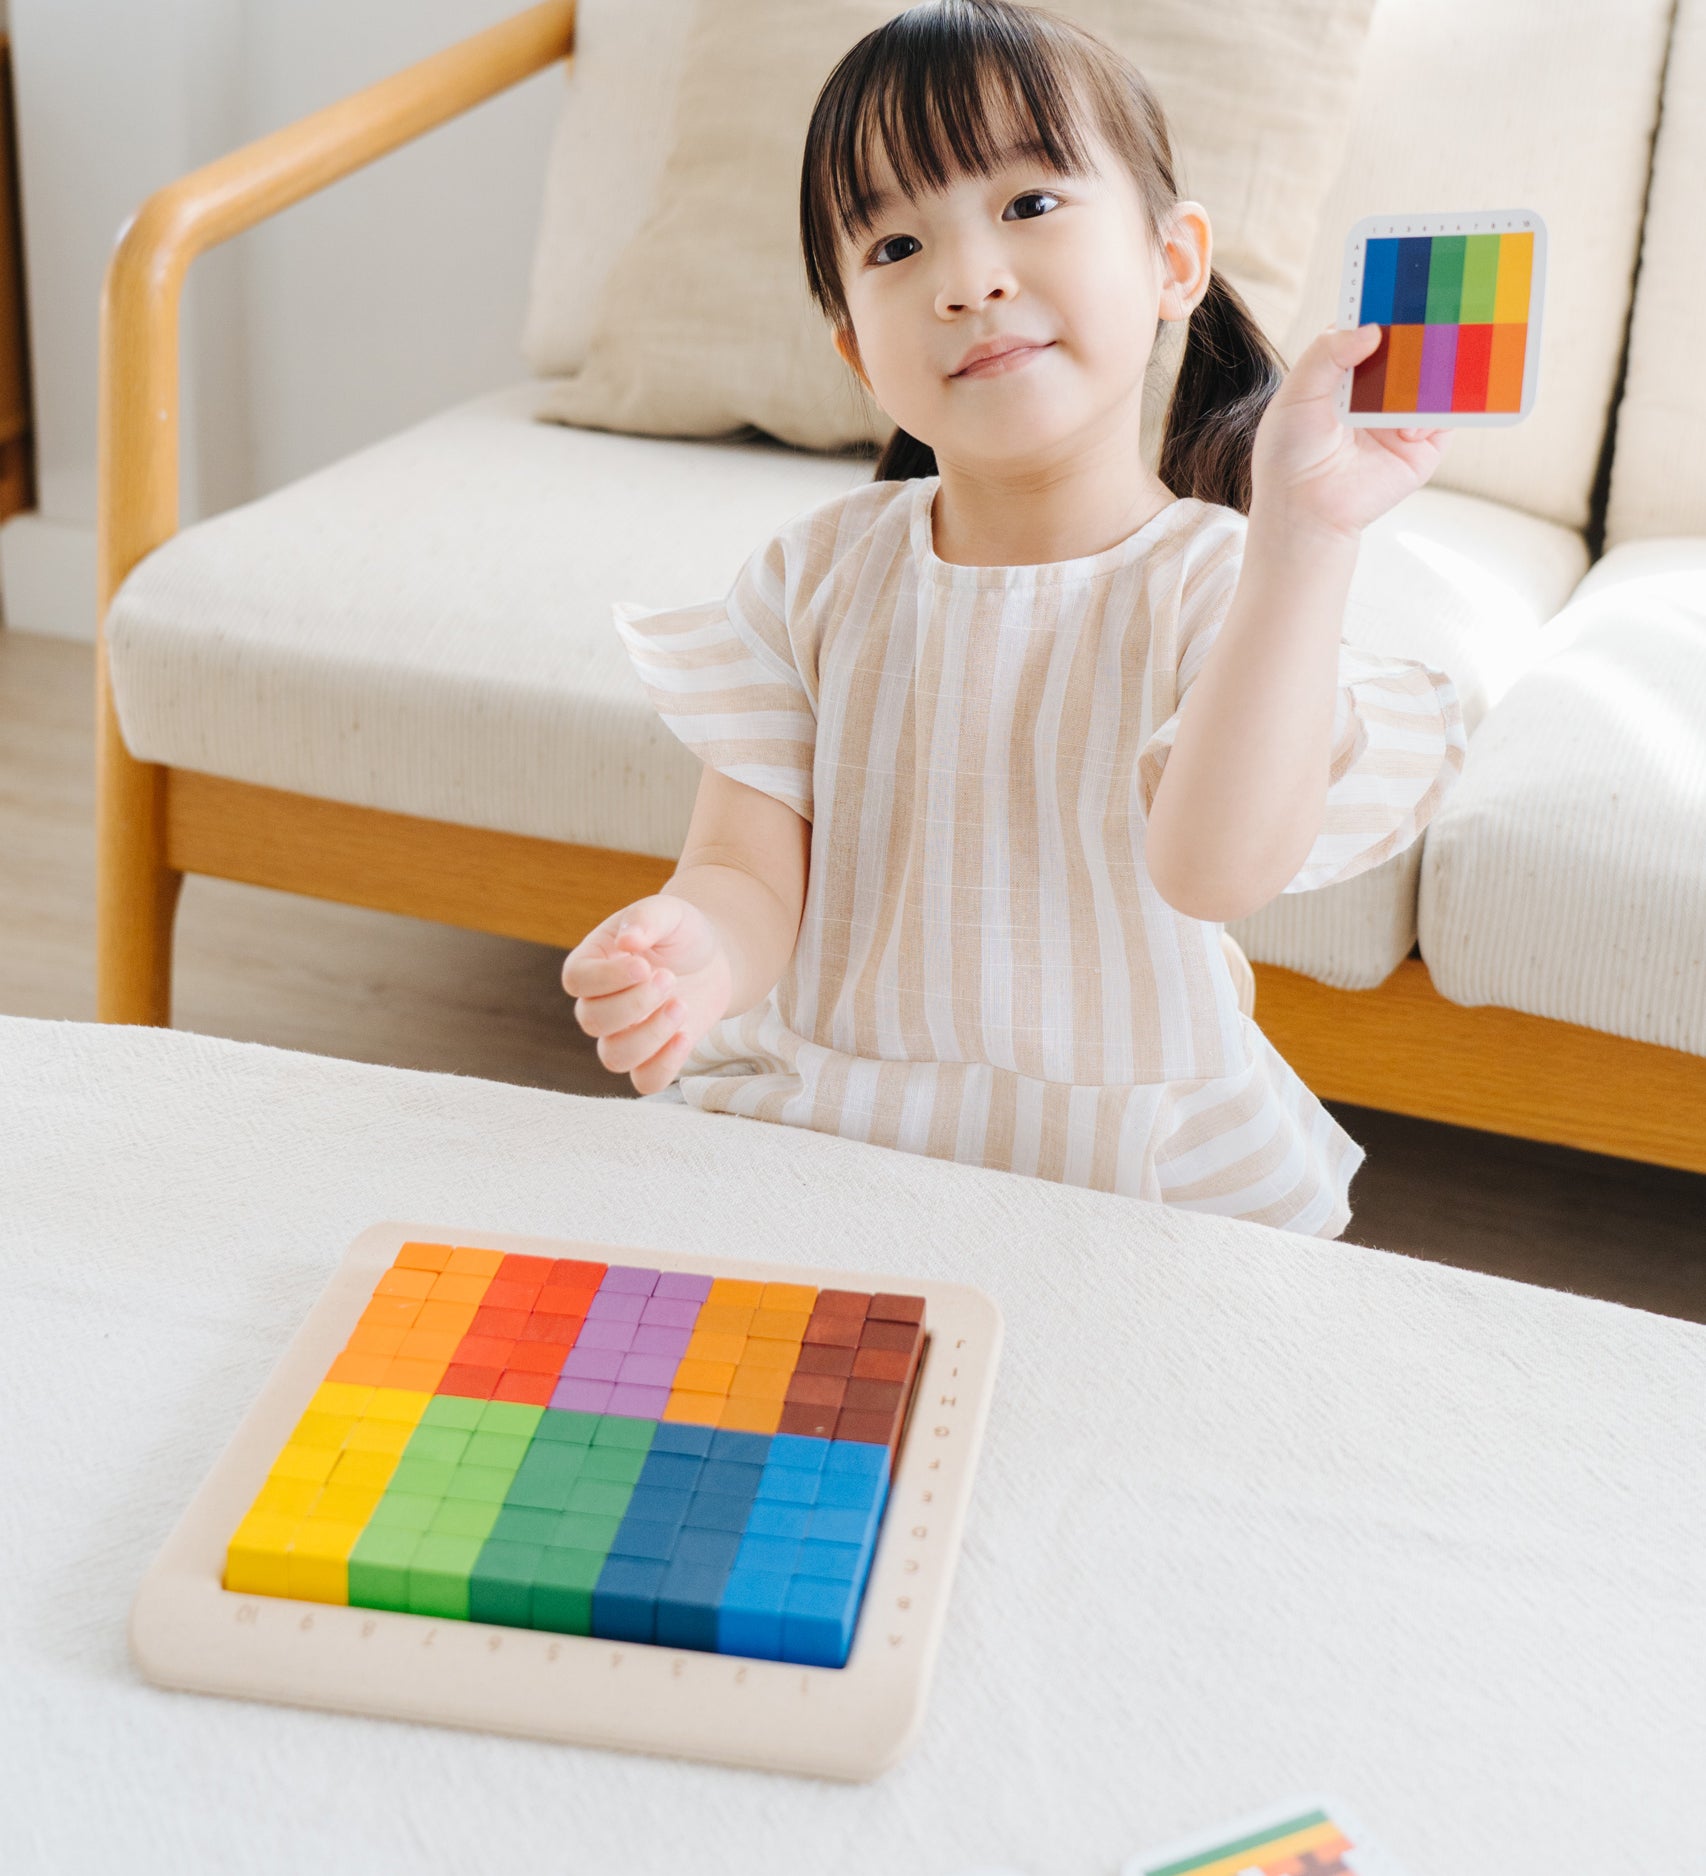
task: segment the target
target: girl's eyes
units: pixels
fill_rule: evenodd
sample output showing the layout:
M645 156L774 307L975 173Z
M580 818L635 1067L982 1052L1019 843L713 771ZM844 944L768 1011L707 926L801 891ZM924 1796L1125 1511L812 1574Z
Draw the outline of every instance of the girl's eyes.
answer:
M915 240L913 236L896 236L884 241L875 249L870 257L873 263L879 266L893 264L883 259L884 252L896 241ZM1009 207L1028 200L1058 201L1060 198L1051 191L1029 191L1015 197ZM1036 217L1022 215L1019 219L1031 219Z

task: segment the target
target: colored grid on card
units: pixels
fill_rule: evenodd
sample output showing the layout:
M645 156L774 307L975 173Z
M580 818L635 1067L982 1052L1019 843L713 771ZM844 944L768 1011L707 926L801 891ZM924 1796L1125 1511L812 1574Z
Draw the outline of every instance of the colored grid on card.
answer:
M1145 1869L1144 1876L1356 1876L1344 1858L1354 1844L1324 1812L1313 1812L1181 1859Z
M923 1299L412 1242L399 1249L227 1547L225 1589L837 1667L845 1665L888 1495L893 1463L924 1344Z
M1353 370L1350 411L1435 413L1521 411L1530 311L1535 235L1529 232L1369 238L1366 243L1359 325L1378 322L1384 330L1375 352Z

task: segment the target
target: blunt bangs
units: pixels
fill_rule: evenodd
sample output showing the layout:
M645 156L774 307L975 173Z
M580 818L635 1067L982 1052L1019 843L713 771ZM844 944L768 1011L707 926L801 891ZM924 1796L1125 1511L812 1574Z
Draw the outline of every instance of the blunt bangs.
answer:
M997 15L948 3L914 8L851 50L826 89L824 118L815 126L801 183L807 254L822 261L844 240L857 242L873 233L884 211L894 205L880 185L877 152L884 156L902 194L910 199L941 191L963 177L990 178L1012 162L1030 159L1062 177L1086 174L1092 166L1078 102L1062 77L1059 50Z

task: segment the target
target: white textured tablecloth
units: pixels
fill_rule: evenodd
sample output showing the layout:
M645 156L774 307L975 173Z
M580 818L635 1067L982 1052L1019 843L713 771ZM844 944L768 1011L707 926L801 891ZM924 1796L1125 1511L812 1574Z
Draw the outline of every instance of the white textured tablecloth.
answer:
M22 1872L694 1872L696 1876L952 1875L980 1864L1111 1876L1129 1851L1317 1788L1336 1792L1411 1876L1690 1876L1701 1868L1706 1725L1706 1328L1347 1245L662 1103L574 1097L165 1032L0 1017L0 1870ZM925 1727L901 1763L864 1787L156 1689L128 1661L125 1624L135 1587L357 1231L385 1216L973 1281L997 1299L1007 1334Z

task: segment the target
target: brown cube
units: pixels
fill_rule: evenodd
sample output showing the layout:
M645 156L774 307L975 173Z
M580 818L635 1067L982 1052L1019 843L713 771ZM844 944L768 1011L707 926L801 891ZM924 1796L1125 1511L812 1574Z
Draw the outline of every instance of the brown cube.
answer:
M852 1355L851 1373L854 1377L905 1383L913 1365L914 1356L902 1351L862 1347Z
M870 1319L863 1324L859 1336L859 1347L909 1352L918 1345L922 1332L919 1326L898 1321Z
M796 1374L805 1373L846 1377L854 1371L859 1352L851 1347L822 1345L806 1343L801 1346L795 1369Z
M835 1424L835 1438L861 1441L893 1447L896 1431L895 1415L843 1407L840 1411Z
M867 1314L870 1319L922 1324L924 1312L924 1301L922 1297L879 1292L872 1297Z
M802 1346L833 1346L853 1348L859 1345L864 1319L850 1314L820 1314L814 1312L804 1331Z
M797 1372L789 1379L785 1396L786 1401L793 1404L807 1404L832 1409L842 1405L846 1391L852 1383L840 1377Z
M858 1379L851 1379L845 1385L845 1394L841 1404L848 1409L876 1411L891 1415L898 1411L903 1398L903 1390L899 1382Z
M797 1402L787 1402L783 1405L777 1431L781 1433L828 1439L833 1437L839 1409L832 1406L820 1406Z
M871 1298L868 1293L825 1289L819 1290L814 1307L814 1313L849 1315L862 1319L867 1315Z

